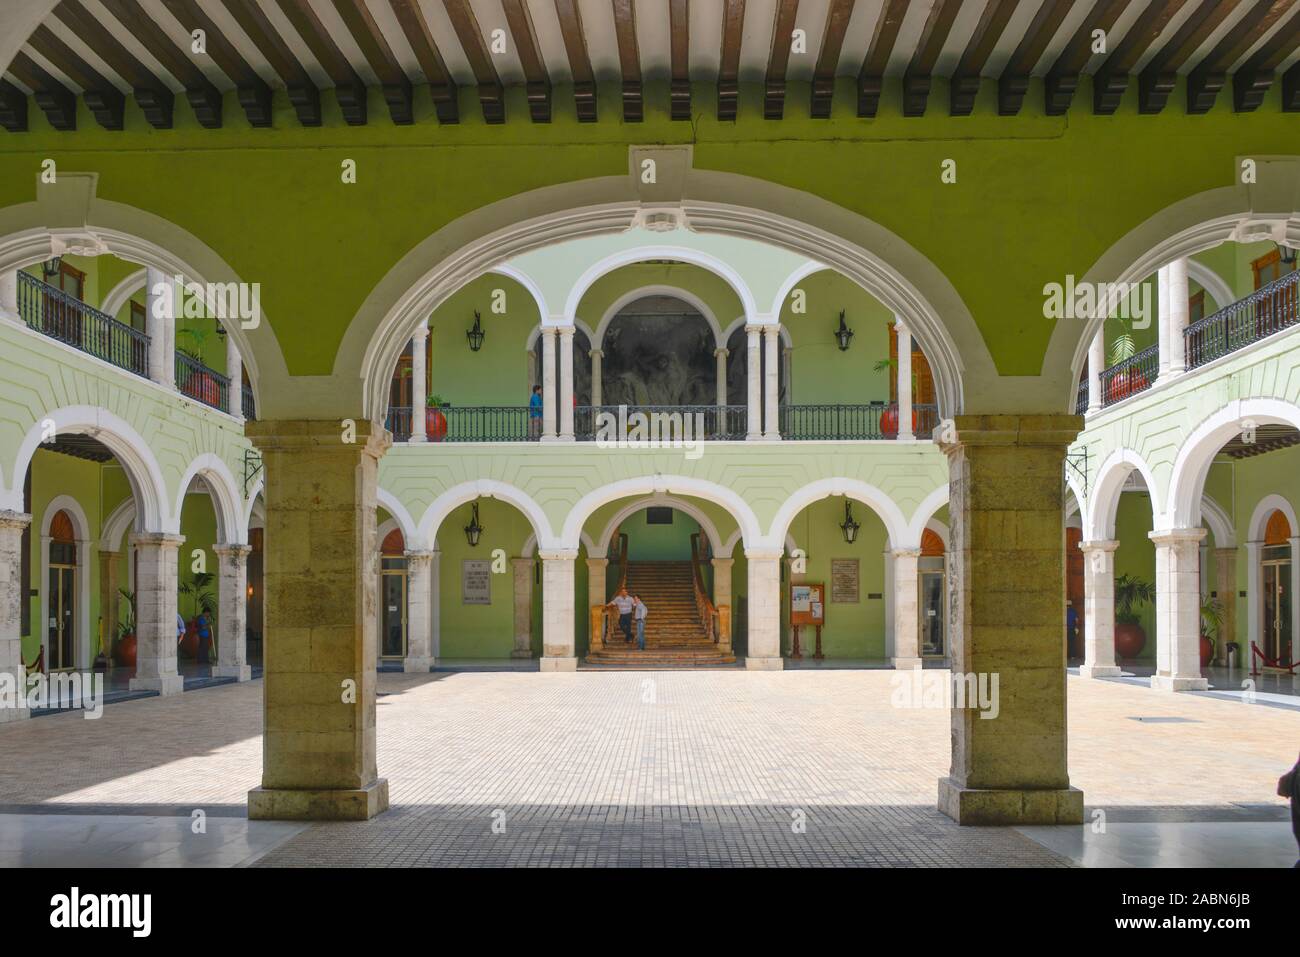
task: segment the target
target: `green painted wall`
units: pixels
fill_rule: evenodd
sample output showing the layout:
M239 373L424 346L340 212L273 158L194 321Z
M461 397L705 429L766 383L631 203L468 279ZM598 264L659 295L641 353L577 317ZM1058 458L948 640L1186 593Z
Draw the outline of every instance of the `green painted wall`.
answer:
M1114 568L1116 577L1126 573L1148 582L1155 582L1155 545L1147 536L1153 527L1150 497L1144 493L1126 492L1120 498L1116 516L1116 534L1121 546L1115 551ZM1154 603L1146 603L1136 608L1147 639L1138 660L1154 660L1157 642Z
M806 312L799 314L793 311L796 299L794 289L783 306L780 319L790 332L792 353L790 402L802 404L888 401L890 394L890 370L874 371L876 361L889 359L889 329L894 320L891 310L855 283L832 271L822 271L805 278L795 288L805 293ZM848 351L841 351L833 334L841 310L846 311L845 322L854 332Z
M532 296L514 280L498 275L489 274L473 280L442 304L430 318L431 364L429 374L430 395L437 395L454 406L503 405L521 406L528 404L528 360L526 346L529 334L539 321L538 309ZM479 352L471 352L466 334L473 325L476 309L480 314L482 327L487 332ZM498 288L505 293L505 313L493 313L493 294Z
M684 561L690 558L690 536L700 531L699 523L688 515L678 510L673 510L673 523L668 525L652 525L647 523L647 511L642 510L624 520L620 526L620 531L629 535L629 561Z

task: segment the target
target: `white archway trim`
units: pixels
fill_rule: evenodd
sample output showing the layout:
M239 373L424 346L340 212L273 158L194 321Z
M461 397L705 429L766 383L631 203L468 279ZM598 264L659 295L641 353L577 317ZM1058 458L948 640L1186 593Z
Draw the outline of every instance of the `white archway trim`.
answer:
M1262 498L1253 511L1248 528L1249 534L1248 542L1264 542L1268 519L1274 511L1281 511L1289 523L1292 537L1300 535L1300 527L1297 523L1297 515L1295 509L1289 500L1278 494L1270 494Z
M585 547L587 558L597 559L606 557L605 552L597 550L595 543L584 530L581 537L581 543ZM537 538L535 533L530 533L521 549L520 557L530 558L534 556L537 546Z
M640 299L652 296L671 297L687 304L700 313L712 330L715 342L715 348L724 348L726 343L722 329L714 312L699 296L682 288L663 284L653 284L640 287L624 294L617 299L604 311L595 331L595 336L591 340L593 349L603 348L603 338L610 324L619 313L630 304Z
M949 485L946 481L944 484L930 493L916 508L909 524L907 541L919 546L922 530L927 526L939 509L948 504L949 500ZM896 545L893 547L915 547L911 545Z
M794 518L807 506L828 497L846 496L869 506L882 521L886 529L889 543L892 548L917 548L920 543L920 529L924 524L923 520L914 530L904 518L900 508L889 496L876 487L857 479L835 477L816 481L796 491L784 502L773 520L765 542L778 544L770 546L779 549Z
M33 623L39 630L47 671L51 660L48 627L39 627L50 620L50 530L54 516L62 511L68 514L73 524L76 547L76 593L73 624L74 636L73 667L78 668L90 668L90 569L91 527L85 512L80 503L70 495L61 494L54 497L47 505L41 522L40 571L39 585L40 601L40 623Z
M623 521L632 515L648 507L663 506L671 507L688 515L698 523L707 536L711 547L715 555L720 555L723 541L715 524L702 509L690 502L674 496L664 495L653 495L634 501L618 511L607 523L596 542L597 549L601 555L606 554L613 535Z
M390 517L378 526L376 533L375 546L376 551L382 552L382 545L387 536L394 530L401 530L400 523L395 519ZM403 531L403 539L404 549L409 547L410 540Z
M244 523L246 530L255 527L265 527L265 504L263 500L259 506L265 482L264 472L259 471L244 506ZM260 511L260 521L255 525L255 515Z
M1066 497L1065 512L1068 527L1078 527L1085 530L1089 528L1087 506L1088 502L1075 476L1067 465L1066 474L1066 484L1070 494ZM1071 524L1072 516L1077 520L1077 525Z
M144 288L147 281L147 269L140 269L130 274L113 287L104 297L99 310L114 318L126 303L136 292Z
M1201 522L1201 500L1210 465L1223 445L1250 425L1280 424L1300 428L1300 407L1279 399L1258 398L1234 400L1203 421L1180 446L1170 481L1170 496L1167 514L1163 515L1161 528L1198 527Z
M78 545L89 544L90 540L90 525L84 510L78 501L70 495L61 494L54 497L48 504L45 510L41 525L41 537L49 537L53 518L60 511L66 511L72 520Z
M924 527L938 536L942 541L946 555L950 549L950 530L948 525L935 518L931 518L926 522Z
M1115 521L1121 494L1130 473L1136 470L1142 475L1150 496L1155 527L1161 527L1156 516L1160 515L1159 486L1150 467L1138 452L1127 448L1121 448L1112 452L1102 464L1097 473L1094 491L1086 506L1086 538L1091 541L1113 540L1115 532Z
M737 522L747 547L761 540L761 532L757 518L748 503L734 491L724 486L698 478L672 475L656 475L620 480L593 490L581 498L566 518L558 548L576 548L583 527L592 514L603 505L624 498L654 496L687 496L712 502L727 510Z
M721 335L722 347L727 348L727 344L738 328L742 328L749 323L744 315L736 318L723 329ZM792 348L792 341L789 329L784 323L779 330L779 336L782 343L786 348Z
M376 490L376 504L386 510L401 530L405 542L410 543L420 540L418 527L406 508L395 495L382 487ZM382 534L378 540L382 542Z
M526 352L532 352L535 350L537 341L541 334L542 330L542 324L539 324L533 327L526 341ZM593 331L586 323L581 320L575 320L574 326L585 334L587 338L591 348L596 348L595 344L595 335Z
M22 512L22 488L23 478L37 448L47 436L47 423L53 423L55 434L64 433L84 434L96 439L109 448L123 465L143 514L143 531L177 532L179 527L172 525L166 484L160 467L149 446L130 424L108 410L92 406L68 406L46 412L42 419L33 424L21 444L11 472L11 479L15 485L4 493L4 507Z
M218 544L246 544L248 539L244 505L241 501L237 484L227 464L215 454L208 452L198 456L192 461L181 479L171 524L173 531L179 531L184 502L191 483L196 476L202 477L210 492L217 518Z
M770 312L772 316L779 318L786 299L798 283L809 276L822 271L826 271L829 267L819 262L810 260L799 266L782 284L773 302Z
M120 552L123 542L123 538L127 531L135 525L136 511L134 499L129 496L113 510L103 522L99 547L100 551Z
M1209 295L1220 310L1238 299L1227 282L1216 272L1208 266L1196 260L1189 257L1187 261L1189 277L1197 282ZM1206 311L1205 315L1210 315L1212 311Z
M544 322L551 314L544 294L533 278L522 271L507 263L501 263L492 267L488 272L492 274L497 274L511 279L518 283L526 289L532 297L538 310L540 322Z
M496 498L511 504L527 517L543 548L549 550L560 547L556 541L547 517L539 504L523 491L507 483L489 479L482 479L461 483L443 492L428 506L417 526L415 541L422 543L423 547L433 549L438 531L445 519L455 508L479 498Z
M1214 547L1219 548L1236 548L1236 540L1231 517L1214 499L1207 494L1203 494L1201 506L1204 523L1209 526L1214 539Z

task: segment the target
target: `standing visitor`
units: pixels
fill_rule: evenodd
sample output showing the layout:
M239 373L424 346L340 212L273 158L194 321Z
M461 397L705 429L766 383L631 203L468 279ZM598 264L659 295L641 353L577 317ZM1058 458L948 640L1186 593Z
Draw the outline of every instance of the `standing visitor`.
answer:
M543 413L543 406L542 389L541 385L534 385L529 402L529 437L535 439L541 436Z
M625 643L631 643L631 632L632 614L634 607L634 600L629 595L625 587L621 587L608 605L616 608L619 618L619 628L623 632Z
M647 606L641 600L638 595L633 595L637 642L637 646L638 650L645 651L645 623L648 612Z

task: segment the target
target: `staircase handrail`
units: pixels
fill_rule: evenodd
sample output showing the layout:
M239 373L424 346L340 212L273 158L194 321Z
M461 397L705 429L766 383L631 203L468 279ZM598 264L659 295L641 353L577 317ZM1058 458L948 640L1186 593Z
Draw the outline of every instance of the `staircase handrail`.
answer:
M619 570L619 579L615 590L616 592L626 587L628 571L628 555L629 549L627 533L619 533L616 539L616 547L618 556Z
M706 635L714 644L718 642L720 631L718 625L718 612L704 587L702 572L703 557L700 542L700 533L696 532L690 535L692 580L697 610L700 618L705 623Z

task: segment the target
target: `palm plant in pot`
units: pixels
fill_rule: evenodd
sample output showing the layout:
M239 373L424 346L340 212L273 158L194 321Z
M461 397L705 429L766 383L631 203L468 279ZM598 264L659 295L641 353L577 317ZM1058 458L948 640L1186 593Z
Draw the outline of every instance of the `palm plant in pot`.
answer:
M210 626L214 619L217 605L216 596L209 590L215 576L209 572L193 572L188 581L181 582L178 587L179 594L189 597L191 614L187 621L186 631L178 653L186 657L197 657L199 640L197 619L200 613L206 615Z
M886 438L896 438L899 430L899 408L897 402L891 402L881 414L880 423L881 434ZM895 371L898 366L898 361L895 357L877 360L873 367L873 371ZM917 413L914 402L911 414L912 424L912 433L915 434L917 426ZM918 377L914 371L911 376L912 395L915 396L918 386Z
M441 396L436 394L428 397L426 405L426 435L429 442L441 442L447 434L447 420L445 414L440 410L450 407L450 403L446 402Z
M112 648L112 656L116 665L126 668L135 668L137 649L135 604L134 593L119 587L119 593L124 600L125 618L117 624L117 637Z
M1106 387L1106 401L1113 403L1144 390L1148 384L1145 376L1141 370L1134 365L1113 373ZM1109 366L1113 368L1134 357L1138 351L1131 328L1120 319L1116 319L1123 331L1112 341L1109 358Z
M220 398L218 384L203 362L203 348L210 335L207 329L192 326L178 330L176 334L178 339L183 335L192 343L192 347L177 346L176 351L185 355L201 367L196 370L185 366L178 370L179 380L176 385L181 392L212 406L218 406Z
M1224 616L1224 608L1222 603L1219 599L1207 596L1201 601L1200 612L1201 633L1200 638L1200 661L1201 667L1207 667L1216 655L1218 635L1223 624Z
M1126 573L1116 577L1114 587L1115 617L1115 651L1118 658L1130 659L1137 657L1145 646L1146 636L1136 609L1141 605L1153 601L1155 596L1155 584Z

